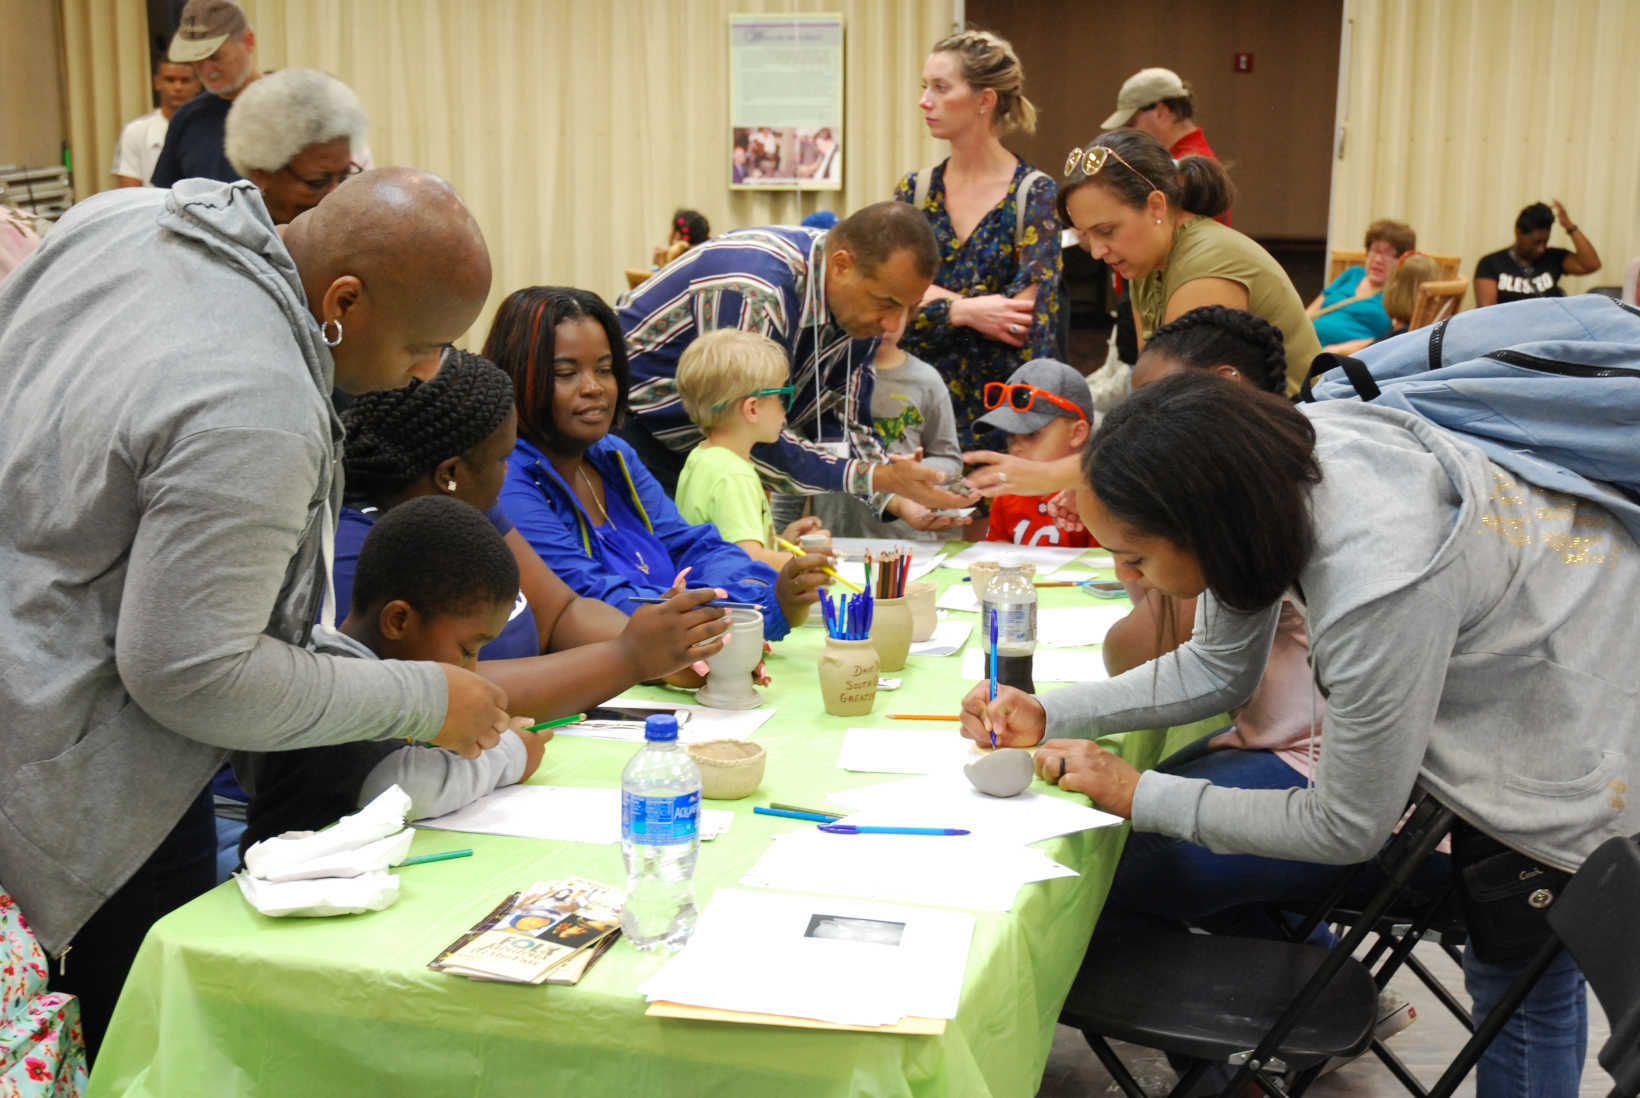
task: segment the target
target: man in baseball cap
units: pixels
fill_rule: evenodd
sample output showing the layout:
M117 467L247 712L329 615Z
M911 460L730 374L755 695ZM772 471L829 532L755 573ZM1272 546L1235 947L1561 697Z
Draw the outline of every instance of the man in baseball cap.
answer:
M1216 159L1215 154L1193 116L1193 97L1190 87L1172 70L1156 67L1141 70L1126 80L1120 89L1116 110L1102 122L1102 129L1135 128L1154 136L1176 161L1187 155L1201 155Z
M228 182L242 178L226 157L224 149L225 123L231 102L261 74L255 60L255 37L242 8L231 0L188 0L168 52L170 61L192 64L206 93L181 106L171 120L164 145L152 175L153 186L169 187L182 178L208 178Z
M1007 451L1012 456L1040 462L1056 461L1081 451L1091 434L1094 406L1085 377L1064 362L1041 358L1029 361L1014 371L1006 383L988 383L981 394L988 411L975 425L1000 430L1008 436ZM1095 545L1086 529L1067 530L1055 524L1047 506L1052 496L1002 495L992 499L986 540L1020 544L1089 547Z

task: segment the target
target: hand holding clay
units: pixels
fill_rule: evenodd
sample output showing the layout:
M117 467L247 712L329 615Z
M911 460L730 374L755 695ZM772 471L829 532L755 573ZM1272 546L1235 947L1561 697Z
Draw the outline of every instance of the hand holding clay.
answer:
M996 734L996 745L1002 747L1026 747L1035 745L1041 740L1045 729L1045 713L1041 704L1034 696L1005 685L999 686L995 700L989 700L989 681L985 680L973 687L964 698L961 707L961 731L964 736L986 747L990 747L993 728Z
M619 638L640 682L663 677L714 655L723 647L730 620L722 609L704 605L714 599L724 597L724 591L714 588L697 588L679 592L670 592L666 603L638 606Z
M992 752L964 766L964 771L973 786L981 792L994 797L1011 797L1023 792L1031 784L1034 775L1031 755L1026 750L1007 748Z

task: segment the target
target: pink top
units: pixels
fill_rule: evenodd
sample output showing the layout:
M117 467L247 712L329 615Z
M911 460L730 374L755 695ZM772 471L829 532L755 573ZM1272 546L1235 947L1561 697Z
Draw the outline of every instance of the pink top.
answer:
M1264 675L1246 704L1230 712L1233 728L1213 739L1212 747L1272 750L1307 778L1312 776L1310 739L1314 732L1316 757L1319 758L1321 723L1326 704L1316 688L1308 662L1307 628L1304 616L1290 600L1283 600L1277 627Z

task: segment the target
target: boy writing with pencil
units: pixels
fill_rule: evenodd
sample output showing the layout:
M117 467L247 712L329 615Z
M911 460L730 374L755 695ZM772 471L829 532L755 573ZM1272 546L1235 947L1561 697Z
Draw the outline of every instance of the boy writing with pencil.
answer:
M451 497L427 496L395 506L378 520L360 548L349 612L337 631L316 630L314 649L331 655L444 662L472 669L480 648L505 628L519 588L519 573L511 551L484 513ZM529 732L530 718L517 717L495 747L470 760L441 748L390 741L363 742L233 757L235 770L250 796L241 854L255 842L292 830L317 830L362 807L395 783L411 798L411 820L454 811L499 787L523 781L536 771L551 731Z
M1072 367L1052 359L1034 359L1015 370L1006 383L988 383L981 394L987 411L976 423L1006 433L1008 454L1036 461L1054 461L1079 452L1090 438L1094 405L1085 378ZM1003 495L993 499L985 540L1028 545L1091 547L1098 545L1084 528L1072 532L1055 524L1047 509L1051 496Z
M715 524L721 537L740 546L754 559L780 570L791 556L777 549L767 494L749 453L754 445L776 441L785 425L785 410L793 390L789 382L790 367L783 349L764 335L726 327L702 335L691 343L680 359L675 380L684 409L706 436L690 453L678 481L676 501L679 512L687 522ZM804 534L821 532L821 520L808 515L788 525L779 539L793 544Z

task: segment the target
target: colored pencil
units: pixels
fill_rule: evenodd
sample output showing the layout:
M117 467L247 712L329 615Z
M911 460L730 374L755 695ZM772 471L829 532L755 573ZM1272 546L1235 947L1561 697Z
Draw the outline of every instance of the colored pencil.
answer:
M827 575L837 580L854 591L858 592L862 589L828 566L822 569ZM802 548L787 541L777 536L775 540L780 547L797 556L804 556L808 555Z
M399 867L457 859L471 856L475 853L471 848L467 848L406 858L398 864Z
M886 719L901 720L946 721L960 721L960 716L953 715L911 714L894 713L886 715Z
M769 808L793 812L801 812L819 816L829 816L833 818L841 818L842 813L824 809L818 809L777 802L770 802Z
M581 722L587 719L585 712L556 719L540 722L526 727L525 731L533 732L556 728Z
M764 607L758 604L720 599L714 599L702 605L719 608L763 611ZM631 596L630 601L642 604L657 605L669 602L670 598L655 596Z
M829 823L840 817L834 815L778 809L761 806L754 806L753 810L755 814L794 819L813 821L823 823Z

